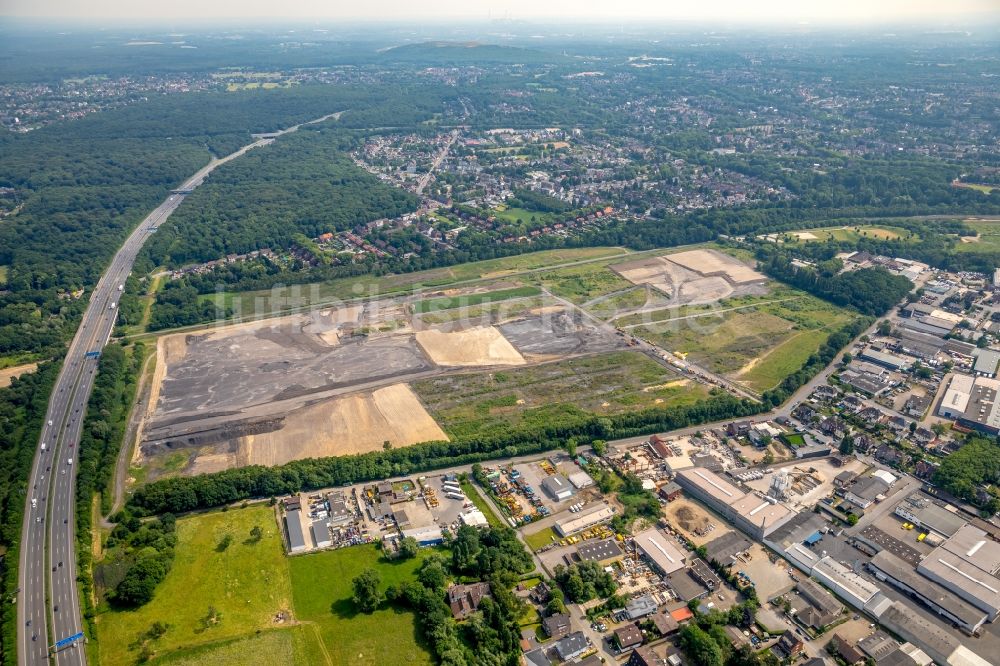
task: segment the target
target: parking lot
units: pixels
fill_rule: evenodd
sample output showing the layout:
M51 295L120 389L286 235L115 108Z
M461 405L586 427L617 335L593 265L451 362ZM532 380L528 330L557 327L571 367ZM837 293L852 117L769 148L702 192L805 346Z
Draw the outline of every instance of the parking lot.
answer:
M784 560L773 555L760 544L755 544L748 550L749 558L743 557L733 565L733 572L743 571L754 584L758 597L763 600L767 600L791 590L795 584L788 572L789 564Z

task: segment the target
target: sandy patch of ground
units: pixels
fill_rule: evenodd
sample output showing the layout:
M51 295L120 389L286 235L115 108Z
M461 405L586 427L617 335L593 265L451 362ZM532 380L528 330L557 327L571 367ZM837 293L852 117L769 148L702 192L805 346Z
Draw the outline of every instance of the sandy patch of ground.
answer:
M979 243L981 239L979 235L973 237L971 236L963 236L959 238L961 243Z
M199 455L195 459L191 467L186 473L192 475L212 473L226 470L235 466L236 460L236 456L231 453L218 453L212 454Z
M664 384L649 386L643 388L643 392L649 392L657 390L673 388L680 386L685 386L689 384L690 380L685 378L671 381Z
M818 238L816 235L810 232L795 232L794 234L798 240L817 240Z
M711 303L730 296L734 290L730 284L722 277L713 276L694 280L687 281L680 285L679 296L682 302L692 304Z
M22 365L15 366L0 370L0 388L4 388L10 386L12 380L24 374L34 371L37 367L37 363L30 363Z
M441 366L517 365L526 363L521 355L501 333L497 328L490 326L472 328L460 331L447 332L433 329L416 332L416 339L421 348L434 363Z
M719 519L697 504L683 498L678 498L666 505L665 510L665 516L668 523L697 546L707 543L731 530Z
M665 259L705 276L714 275L723 276L733 283L737 284L765 280L765 276L729 255L710 250L698 249L667 255Z
M238 444L237 462L241 465L253 464L276 465L303 458L339 456L381 450L386 440L394 447L406 446L424 441L447 440L447 436L428 413L407 384L395 384L378 390L323 401L296 411L286 417L282 428L274 432L240 437Z

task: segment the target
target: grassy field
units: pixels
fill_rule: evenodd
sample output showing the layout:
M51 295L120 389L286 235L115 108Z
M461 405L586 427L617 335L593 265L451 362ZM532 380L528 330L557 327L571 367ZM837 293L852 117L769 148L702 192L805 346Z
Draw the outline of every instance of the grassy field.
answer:
M418 643L414 619L411 613L384 608L371 615L356 614L351 599L351 581L362 569L372 566L381 574L383 587L411 578L422 557L431 552L423 549L416 559L399 563L384 562L375 546L362 546L286 558L271 507L259 505L248 508L202 514L177 521L178 542L173 567L149 604L135 611L106 611L97 616L98 636L96 651L102 666L129 665L138 662L144 636L154 621L170 625L163 637L148 642L157 663L210 666L245 664L251 654L255 663L312 666L318 664L431 664L430 656ZM209 627L203 622L211 605L221 615L221 621ZM260 542L250 543L249 532L257 524L265 532ZM231 546L220 551L219 544L227 534L232 536ZM291 615L286 622L275 621L279 610Z
M809 242L833 240L844 241L856 241L861 238L868 238L888 240L910 237L912 233L906 229L889 226L865 225L858 226L848 226L814 229L806 229L796 232L790 232L786 234L779 234L780 238L793 242L796 242L796 234L806 235L805 239L799 236L799 240ZM815 236L815 238L809 238L808 234Z
M694 403L706 395L706 388L681 379L673 372L639 352L622 351L495 372L474 372L436 377L414 383L413 388L445 431L455 437L475 436L490 428L508 425L546 424L551 419L574 414L611 414L657 406L668 407Z
M832 331L849 321L852 315L843 309L800 291L784 286L775 286L767 296L742 297L720 301L715 312L708 312L703 305L692 308L648 313L643 315L650 324L635 326L642 319L638 317L625 317L615 323L636 327L630 329L632 333L649 340L669 351L689 354L691 360L715 372L726 375L758 391L772 389L789 374L800 368L807 358L818 349Z
M970 189L986 194L990 194L994 190L998 189L998 186L992 185L974 183L954 182L953 185L959 187Z
M540 290L532 285L482 293L474 293L457 296L433 298L420 300L413 303L413 309L415 313L425 313L494 303L510 299L531 297L540 295Z
M495 216L510 223L516 224L519 219L525 224L546 224L553 220L556 216L550 213L535 211L517 207L509 207L511 208L495 209L492 211ZM532 217L536 218L534 223L532 223Z
M560 540L557 534L550 526L537 532L523 535L526 543L534 552L549 544Z
M301 664L305 665L334 664L321 649L315 626L303 624L282 629L271 630L250 636L173 652L151 663L173 666L242 666L248 662L248 655L252 655L255 662L262 664Z
M258 630L275 629L274 617L277 612L291 610L292 588L280 535L269 507L255 506L250 508L205 514L178 520L176 555L171 571L149 604L135 611L107 611L97 617L99 652L101 665L135 664L140 648L136 641L156 621L168 623L171 627L162 637L149 643L157 654L231 639L251 636ZM207 628L201 623L211 606L221 613L222 621ZM264 536L259 543L248 543L249 531L256 525L262 528ZM222 552L216 548L226 534L232 535L232 544ZM296 658L297 664L309 661Z
M272 304L272 290L222 294L222 305L233 308L244 315L272 312L336 299L367 298L408 293L423 288L441 287L465 281L488 280L573 262L597 260L615 257L619 259L631 254L627 249L613 247L573 248L543 251L410 273L384 276L368 275L334 280L323 283L289 286L280 295L281 305ZM202 296L203 300L215 302L216 294Z
M566 299L579 305L598 297L616 292L630 289L634 285L607 268L609 263L619 263L617 259L613 261L601 261L558 269L537 274L528 279L548 289L555 295Z
M965 225L976 231L977 237L974 242L963 242L960 240L955 246L956 251L963 252L985 252L1000 251L1000 219L996 220L969 220L965 221Z
M383 664L424 665L432 663L431 656L419 643L413 613L383 607L371 614L357 613L352 599L351 581L365 568L374 567L380 575L382 589L411 579L422 558L433 551L422 549L416 559L398 562L384 561L375 545L365 545L295 557L289 560L296 614L299 620L312 623L317 628L333 664L349 664L379 666Z

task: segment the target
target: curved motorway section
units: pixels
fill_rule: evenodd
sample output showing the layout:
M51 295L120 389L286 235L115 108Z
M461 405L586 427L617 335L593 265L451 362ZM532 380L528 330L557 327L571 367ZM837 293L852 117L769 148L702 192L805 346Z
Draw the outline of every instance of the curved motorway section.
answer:
M70 346L50 398L46 418L30 475L20 546L18 609L18 665L36 665L53 661L60 665L82 665L86 663L86 654L82 643L83 623L76 577L75 533L75 460L87 406L97 370L99 352L108 341L115 324L120 293L139 251L149 236L214 169L254 148L271 143L276 136L295 131L300 124L268 135L221 159L213 160L178 188L131 233L94 289L78 330ZM316 123L340 115L332 114L309 122Z

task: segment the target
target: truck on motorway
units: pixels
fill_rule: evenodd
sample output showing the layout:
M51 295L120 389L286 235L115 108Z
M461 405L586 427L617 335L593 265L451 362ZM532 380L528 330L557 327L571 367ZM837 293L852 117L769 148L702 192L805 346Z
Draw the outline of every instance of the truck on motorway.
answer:
M32 498L31 503L33 509L36 508L37 508L37 500L36 498Z
M113 301L110 303L109 310L111 310L115 309L116 305L116 302Z
M70 457L67 462L67 465L72 465L73 461L72 457L71 459Z
M118 291L121 292L122 292L124 287L120 284L118 287Z
M46 443L42 442L40 446L40 450L44 452L46 449Z

